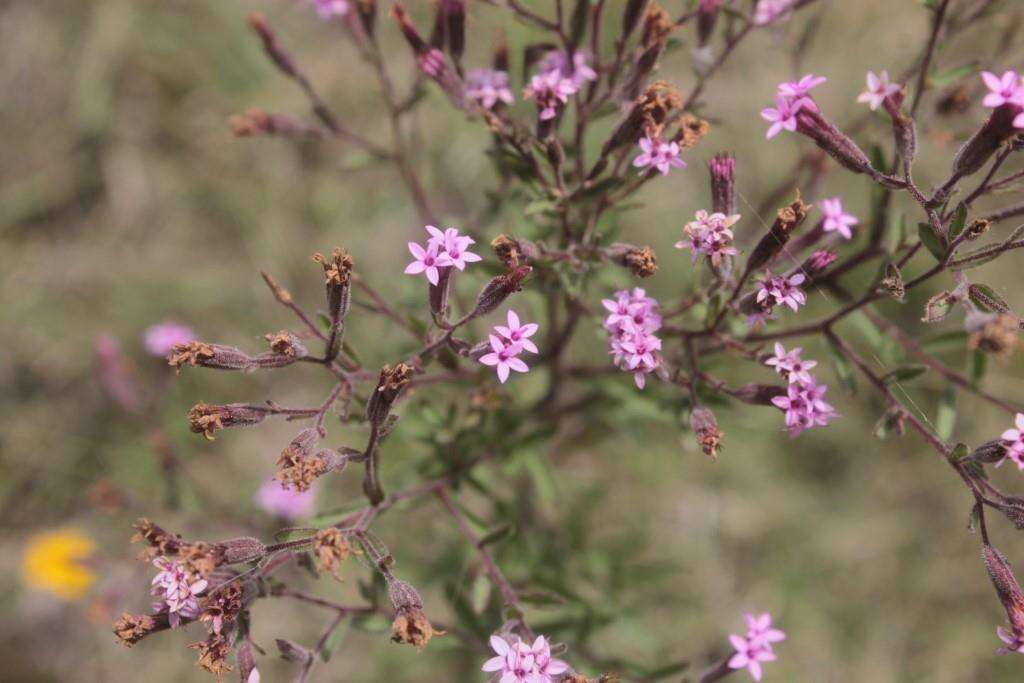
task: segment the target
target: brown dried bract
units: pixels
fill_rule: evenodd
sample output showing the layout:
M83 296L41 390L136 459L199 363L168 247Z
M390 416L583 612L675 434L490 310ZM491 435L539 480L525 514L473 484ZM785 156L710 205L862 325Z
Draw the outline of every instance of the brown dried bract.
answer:
M205 438L212 441L216 438L212 435L216 431L225 427L224 420L227 414L223 406L206 404L200 401L188 411L187 418L189 422L191 431L198 434L203 434Z
M268 334L263 337L268 343L272 351L276 354L289 357L293 357L305 355L305 348L298 341L294 334L289 331L284 330L274 334Z
M188 648L199 650L198 666L206 671L214 674L219 681L224 673L232 671L232 667L227 662L227 658L231 651L230 643L224 635L212 634L206 640L190 644Z
M625 262L634 275L641 278L646 278L654 275L658 268L656 256L653 250L648 246L636 248L625 255Z
M187 364L194 366L199 365L203 362L214 358L215 354L211 345L195 340L185 344L175 344L167 356L168 364L178 369Z
M665 41L674 28L674 23L668 12L655 2L651 1L645 15L641 43L645 49L658 45L663 47Z
M343 533L335 528L327 528L319 531L315 534L313 542L313 550L316 557L317 565L320 570L330 573L335 579L342 580L338 571L340 566L347 558L352 550L351 546Z
M149 547L144 550L143 555L147 560L160 556L175 557L183 545L180 536L174 535L166 531L146 518L140 518L132 525L136 532L131 539L132 543L143 541Z
M1014 316L1006 314L1001 314L970 335L968 343L970 349L980 351L991 354L1004 361L1009 359L1019 342L1019 335L1020 324Z
M408 607L400 610L393 621L392 626L392 641L401 644L410 644L420 650L426 646L433 637L445 635L444 631L436 629L432 626L426 616L421 609L414 607Z
M233 582L223 588L217 590L211 595L204 598L202 604L203 610L199 619L204 622L211 631L218 634L223 633L225 625L229 625L235 622L243 607L244 590L239 583Z
M112 630L122 644L129 648L157 629L158 625L154 617L147 615L132 615L126 612L113 624Z
M680 119L680 131L677 135L679 145L683 148L689 148L693 147L703 139L710 130L710 126L708 122L698 117L687 114Z
M289 445L282 452L277 462L278 470L275 477L285 488L294 487L296 491L302 492L307 491L315 480L329 470L330 464L318 454L307 456Z
M348 285L354 263L352 256L345 250L337 246L333 251L331 257L327 258L318 252L314 254L312 258L324 268L325 284L344 285Z

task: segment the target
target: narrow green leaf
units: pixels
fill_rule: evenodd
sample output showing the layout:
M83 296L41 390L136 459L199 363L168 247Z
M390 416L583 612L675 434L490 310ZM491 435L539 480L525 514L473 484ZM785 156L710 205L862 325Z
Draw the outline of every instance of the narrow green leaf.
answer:
M966 226L968 213L966 203L960 202L957 207L948 231L950 242L954 241L962 232Z
M943 440L948 440L952 435L955 428L956 416L956 409L957 393L954 385L949 384L943 394L938 406L935 423L937 435Z
M975 350L970 357L970 377L972 385L977 387L983 378L987 370L988 358L986 354L979 350Z
M919 365L909 365L894 369L886 374L881 378L884 383L889 384L895 383L908 382L926 373L928 369L927 366Z
M935 258L938 262L945 258L946 250L946 246L942 239L934 233L930 224L926 223L919 223L918 228L918 232L921 242Z

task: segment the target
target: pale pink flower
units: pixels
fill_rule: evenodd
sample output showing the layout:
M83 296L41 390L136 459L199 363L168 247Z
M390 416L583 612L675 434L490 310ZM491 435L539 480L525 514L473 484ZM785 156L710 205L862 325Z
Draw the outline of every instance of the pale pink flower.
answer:
M535 100L539 111L539 118L543 121L555 118L559 109L568 101L569 96L575 93L578 89L571 79L563 77L557 70L537 74L533 76L528 87L524 91L524 98Z
M866 77L867 90L858 96L857 101L861 103L868 103L870 110L876 110L883 103L886 98L895 94L901 90L901 85L890 83L889 76L886 70L882 70L878 75L871 71L867 72Z
M787 98L791 101L803 101L803 106L811 110L816 110L817 106L809 96L810 90L826 82L827 78L810 74L806 74L797 81L785 82L779 85L777 91L777 95Z
M772 276L770 272L766 271L764 280L759 283L760 288L756 296L756 301L765 309L770 309L777 305L786 305L795 312L802 305L806 304L806 295L799 287L805 280L805 276L801 273L797 273L790 276Z
M995 108L1007 104L1019 104L1022 95L1020 75L1016 72L1008 70L1000 77L990 72L982 72L981 76L989 91L982 102L985 107Z
M1000 437L1007 449L1007 457L1016 463L1019 469L1024 470L1024 413L1017 413L1015 416L1015 428L1004 431ZM1004 461L1000 461L1000 465Z
M315 9L321 19L326 21L336 17L347 15L350 9L348 0L312 0Z
M781 343L776 342L774 346L774 355L765 360L765 364L772 367L790 383L798 382L807 383L813 382L813 378L809 371L817 365L817 361L811 360L805 360L801 359L802 348L797 347L787 352Z
M761 117L772 124L766 134L766 139L771 139L784 130L794 132L798 129L797 115L804 106L807 98L792 101L782 96L776 96L775 108L766 108L761 111Z
M838 259L838 254L834 250L816 250L807 261L807 269L813 272L819 272L824 270Z
M483 259L479 255L468 251L469 247L476 242L471 237L463 235L455 228L450 227L442 231L431 224L424 227L431 236L428 240L428 247L436 247L439 255L445 255L450 262L446 265L457 267L460 271L465 269L467 263L478 262Z
M857 225L859 221L855 216L844 212L841 199L837 197L835 198L822 200L821 205L824 215L823 228L825 232L837 232L848 240L852 239L852 233L851 226Z
M538 348L529 338L535 334L539 327L536 323L531 323L521 324L518 315L510 309L507 314L507 326L495 326L493 330L510 343L519 345L526 351L533 353L538 353Z
M194 331L188 326L171 321L166 321L152 326L147 329L144 336L144 344L146 351L155 356L162 357L166 356L173 346L177 344L186 344L196 339Z
M794 4L794 0L759 0L756 6L754 14L753 21L756 25L762 26L770 24L783 18L792 8Z
M408 249L415 259L405 269L405 274L417 274L424 273L430 284L437 285L439 281L439 268L450 267L453 263L446 253L440 253L437 244L430 244L426 250L420 245L414 242L408 242Z
M291 489L285 489L280 481L272 479L263 483L256 493L256 501L260 508L267 513L285 520L295 520L311 516L315 510L315 492L313 488L301 492Z
M550 646L544 636L538 636L532 645L528 645L517 637L511 642L497 635L492 635L489 642L495 655L483 664L482 671L492 674L493 683L552 683L556 678L569 671L569 667L565 662L551 657Z
M421 70L428 76L435 80L440 78L446 66L446 59L443 51L437 48L432 48L416 56L417 62Z
M684 233L690 239L677 242L674 246L679 249L691 249L692 260L696 261L699 255L706 255L717 268L725 257L735 255L739 252L732 246L734 237L731 227L742 217L738 214L728 215L721 213L711 213L701 210L696 212L695 219L684 226Z
M1024 654L1024 637L1017 636L1016 634L1001 627L997 627L996 632L1001 641L1005 643L1006 647L998 649L995 653L1000 654L1007 654L1015 652L1020 654Z
M478 360L482 364L495 367L500 382L505 384L512 370L524 373L528 371L528 366L517 356L524 348L519 344L507 343L498 336L491 333L489 340L492 352L483 356Z
M589 63L590 54L583 50L575 50L573 54L573 61L571 67L565 51L549 51L538 65L538 73L556 73L563 78L569 79L578 91L586 82L597 80L598 76Z
M507 72L493 69L473 69L467 73L465 83L465 95L469 98L475 100L486 109L492 109L499 101L511 105L515 99L509 86L509 77Z
M772 627L772 616L768 613L764 613L757 615L748 613L743 615L748 627L747 638L750 640L768 644L780 642L786 639L786 634L782 631Z
M161 570L152 581L152 594L162 599L152 607L157 611L167 610L171 628L178 628L182 618L193 619L199 615L200 609L196 596L203 592L209 584L205 579L194 579L184 568L182 564L162 558L153 559L153 564Z
M827 389L827 385L820 385L812 378L812 382L797 382L788 385L786 395L773 398L772 403L785 413L785 424L791 438L799 435L803 430L817 426L826 426L836 415L833 407L822 399Z
M654 167L664 175L668 174L671 168L685 168L686 164L680 157L681 150L677 142L669 142L647 136L638 141L642 152L632 162L634 167L642 168L641 173L645 173Z
M786 636L782 631L771 627L771 617L767 614L756 616L749 614L744 616L749 629L745 637L735 634L729 635L729 640L735 651L727 663L730 669L739 669L746 668L751 676L756 681L760 681L763 674L761 663L773 661L777 658L770 643L783 641Z

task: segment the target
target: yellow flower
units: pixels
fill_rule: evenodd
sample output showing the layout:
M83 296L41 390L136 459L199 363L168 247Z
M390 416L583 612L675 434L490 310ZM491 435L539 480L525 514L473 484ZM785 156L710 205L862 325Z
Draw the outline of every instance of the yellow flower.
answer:
M95 580L95 574L81 562L90 558L95 551L95 543L91 538L76 530L61 530L36 534L29 539L23 556L22 569L23 582L31 588L48 592L64 600L77 600L88 590Z

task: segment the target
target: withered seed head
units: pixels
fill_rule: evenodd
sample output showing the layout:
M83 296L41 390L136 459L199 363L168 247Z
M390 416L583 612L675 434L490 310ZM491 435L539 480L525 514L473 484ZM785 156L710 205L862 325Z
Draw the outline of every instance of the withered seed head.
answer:
M223 428L259 424L265 417L266 411L243 404L212 405L199 402L190 409L187 415L191 431L198 434L203 434L208 440L213 440L215 431Z
M748 260L746 272L750 273L769 264L782 249L789 240L795 230L805 219L812 206L803 203L798 189L795 200L789 205L779 209L776 220L767 234L763 236L755 247Z
M393 404L403 389L410 381L415 371L413 367L405 363L400 362L393 367L386 365L381 369L377 386L367 402L367 417L372 424L378 427L384 423L390 413Z
M146 518L140 518L132 525L136 532L131 538L131 543L143 542L149 547L143 551L148 560L161 555L169 557L175 557L183 545L181 538L166 531Z
M641 41L643 48L663 47L666 39L673 29L674 24L668 12L655 2L651 1L645 14Z
M295 334L287 330L284 330L275 334L268 334L263 337L268 343L273 353L283 356L295 358L301 358L308 355L308 351L305 346Z
M318 252L314 254L312 258L323 267L325 276L325 284L344 285L348 285L354 263L352 256L345 250L339 247L335 247L329 259Z
M680 119L680 131L676 137L681 148L689 148L695 146L702 138L706 136L710 129L710 124L706 121L693 115L687 114Z
M433 636L445 635L445 632L434 628L430 623L423 611L423 603L417 591L407 582L391 577L388 582L389 596L396 611L396 615L392 624L392 641L401 644L410 644L419 649L425 647Z
M319 441L320 436L318 431L313 428L307 428L298 434L282 451L277 461L278 471L274 478L280 481L285 488L292 487L301 492L309 489L315 479L329 471L333 464L328 457L323 457L323 451L311 456L313 449Z
M214 369L237 370L249 370L256 367L256 361L237 348L218 344L209 344L198 341L193 341L186 344L175 344L167 356L168 364L179 370L184 365L200 366Z
M319 569L329 573L337 580L341 580L338 570L340 566L347 558L351 552L351 546L347 539L341 531L333 527L318 531L314 537L313 549Z
M231 651L229 640L224 635L212 634L206 640L190 644L188 648L199 650L198 666L203 669L217 676L219 681L222 674L232 671L232 666L227 663L227 657Z
M969 348L991 354L1004 361L1010 357L1019 343L1019 322L1014 316L1007 314L1000 314L971 334L968 341Z
M195 366L206 360L214 358L214 352L211 345L198 341L193 341L185 344L175 344L169 353L167 359L169 364L177 368L187 364Z
M646 278L654 275L658 268L656 256L652 248L648 246L639 246L622 243L616 243L609 246L603 253L615 264L629 269L635 277Z
M132 615L126 612L114 623L112 629L121 644L127 647L132 646L151 633L170 627L165 615ZM160 621L166 622L161 627Z

